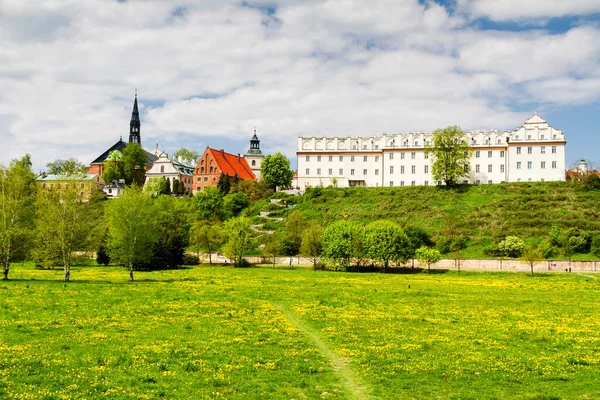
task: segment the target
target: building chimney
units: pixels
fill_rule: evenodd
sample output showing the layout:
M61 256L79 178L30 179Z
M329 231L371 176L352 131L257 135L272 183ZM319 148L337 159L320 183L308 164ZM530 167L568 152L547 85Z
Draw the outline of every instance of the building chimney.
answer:
M240 159L240 155L238 152L237 156L238 162L242 161Z
M220 149L220 152L223 157L224 157L224 149Z

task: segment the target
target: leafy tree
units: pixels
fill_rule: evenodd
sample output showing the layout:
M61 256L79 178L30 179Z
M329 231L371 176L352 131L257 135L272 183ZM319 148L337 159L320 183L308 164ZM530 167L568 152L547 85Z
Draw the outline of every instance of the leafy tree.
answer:
M323 237L323 255L338 262L342 266L347 268L350 264L350 260L354 257L358 257L362 250L362 227L356 223L348 220L340 220L331 224L324 230Z
M103 164L103 169L102 178L107 184L112 181L116 181L124 179L125 175L123 159L123 154L119 150L115 150L110 153L106 159Z
M223 196L227 195L230 191L231 187L230 177L228 175L221 173L219 180L217 184L217 187Z
M506 236L506 238L498 244L498 249L501 255L508 257L516 258L520 257L525 247L523 240L515 236Z
M110 264L110 258L108 254L107 247L108 235L108 231L107 229L105 233L102 237L97 251L96 258L96 260L97 264L106 266Z
M31 164L28 155L21 159L12 161L8 169L0 165L0 261L3 267L3 279L8 280L10 263L17 259L23 259L29 246L30 236L34 223L36 183L34 174L31 170Z
M400 261L404 262L410 257L409 250L409 239L398 225L389 221L379 220L381 221L375 221L367 225L364 230L364 246L366 255L374 261L383 263L386 272L390 261Z
M252 239L251 220L246 217L236 217L225 222L223 226L223 232L226 239L223 249L225 255L234 261L234 266L241 267L247 265L243 255L254 246L252 246L253 241Z
M227 217L234 217L239 215L243 209L247 207L249 203L248 198L246 194L242 192L232 193L226 195L223 199L223 208L224 212Z
M263 250L264 255L269 258L272 258L272 263L274 267L276 262L276 257L281 255L284 253L284 249L282 241L282 237L278 234L274 233L276 234L267 235L264 245Z
M254 181L244 180L239 180L234 184L236 176L234 177L231 188L230 193L235 193L242 192L246 194L250 203L253 203L259 200L267 198L274 193L272 189L268 188L263 180Z
M200 262L200 250L203 249L207 251L209 255L209 264L212 264L212 253L220 248L224 241L221 224L217 218L211 222L205 221L196 221L193 225L190 232L190 244L196 248L199 262Z
M590 250L595 256L600 257L600 233L598 233L592 237L591 246Z
M148 159L146 151L142 148L140 144L134 143L129 143L123 151L123 155L122 158L124 178L126 184L130 185L134 183L140 185L144 182L145 170Z
M307 225L305 219L302 214L296 211L292 211L289 215L285 222L285 230L286 234L283 240L287 255L296 255L300 250L301 245L303 238L303 233Z
M166 195L162 195L154 200L153 209L154 213L153 217L157 239L152 249L152 257L148 265L147 269L166 268L172 268L183 264L185 250L189 242L189 233L192 222L195 216L194 206L189 198L179 198Z
M427 265L428 271L430 273L430 266L438 262L441 258L441 253L436 249L423 246L416 250L415 255L421 265Z
M172 193L177 195L180 196L185 194L185 186L180 180L176 179L174 179L173 184Z
M534 266L538 263L544 259L543 251L540 247L531 245L526 245L523 250L520 259L524 262L530 266L532 277L534 274Z
M585 178L585 183L594 189L600 189L600 176L594 173L592 173Z
M414 226L408 226L404 228L404 232L408 239L408 257L413 258L417 249L420 247L425 246L430 247L434 244L429 235L426 231L421 228Z
M221 218L223 215L223 198L218 188L214 187L206 187L204 190L197 192L193 199L196 205L199 218L209 220L216 218Z
M323 229L319 225L315 224L311 224L306 227L302 233L302 237L300 249L300 253L311 261L315 270L317 269L317 265L320 260L323 248Z
M129 269L129 280L134 281L134 269L138 266L149 262L152 258L153 248L157 238L154 221L154 213L152 199L139 189L134 187L126 190L123 195L110 201L107 205L106 213L109 230L108 245L108 252L112 261L125 266Z
M47 163L48 173L55 175L71 175L79 172L84 173L88 170L87 166L82 163L76 159L72 158L67 159L56 159L55 161Z
M143 188L143 192L153 197L156 197L162 194L167 194L167 179L164 177L155 177L149 179L145 184Z
M458 183L460 179L469 175L470 169L470 160L472 153L472 149L468 142L466 134L457 126L450 126L443 129L434 130L431 144L427 145L425 149L425 154L430 154L433 160L432 171L432 176L435 181L444 181L446 185L452 186Z
M174 158L178 158L180 155L182 159L191 161L194 160L198 160L200 156L198 152L190 150L184 147L182 147L174 153Z
M261 163L261 173L266 186L274 190L278 187L287 188L291 186L294 173L290 168L290 163L289 159L279 152L272 155L267 155Z
M33 251L34 261L47 268L53 268L60 265L64 270L64 281L70 281L70 268L73 263L73 252L84 248L88 243L97 218L94 208L98 204L88 203L74 184L65 183L65 187L58 189L43 189L38 192L36 214L36 245Z
M171 183L170 179L166 178L165 179L166 183L165 184L165 192L161 194L163 194L170 195L172 191L171 190Z

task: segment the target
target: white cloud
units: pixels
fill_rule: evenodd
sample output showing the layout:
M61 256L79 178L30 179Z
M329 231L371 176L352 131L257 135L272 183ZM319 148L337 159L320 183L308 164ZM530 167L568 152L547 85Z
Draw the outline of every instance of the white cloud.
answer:
M537 0L456 0L456 6L459 11L476 17L487 17L493 20L499 21L520 20L527 20L534 22L539 19L568 16L584 15L600 12L600 3L596 0L545 0L541 1Z
M449 16L444 8L430 1L424 5L414 1L380 1L373 4L358 0L250 2L251 7L239 6L239 2L136 0L120 3L101 0L28 2L5 0L0 26L0 140L11 149L0 156L1 163L30 151L38 168L55 158L77 157L88 163L123 134L126 139L134 87L139 89L142 112L142 139L152 148L155 141L176 143L178 133L187 139L186 146L201 150L209 138L218 138L226 149L228 139L241 144L257 126L262 147L271 151L282 150L293 157L297 134L363 134L432 129L454 123L470 129L516 127L527 115L510 110L517 94L525 94L527 102L541 103L588 102L597 99L600 33L595 27L579 27L557 36L541 31L522 33L478 31L467 27L462 16ZM254 7L277 7L273 16Z

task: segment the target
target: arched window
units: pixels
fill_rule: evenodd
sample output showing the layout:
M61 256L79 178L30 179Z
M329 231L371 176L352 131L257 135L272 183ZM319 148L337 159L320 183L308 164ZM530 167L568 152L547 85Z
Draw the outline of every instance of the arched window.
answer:
M256 161L254 160L252 160L252 166L255 166L256 165Z
M201 173L204 174L205 170L205 169L202 165L201 169Z
M213 169L214 169L212 165L210 168L210 173L212 174L213 173Z
M161 173L164 173L164 166L165 165L161 166Z

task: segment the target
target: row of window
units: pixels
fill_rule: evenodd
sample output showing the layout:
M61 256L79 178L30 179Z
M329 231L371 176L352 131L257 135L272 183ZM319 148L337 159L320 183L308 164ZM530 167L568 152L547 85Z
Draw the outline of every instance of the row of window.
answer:
M416 166L412 165L411 168L411 173L416 175ZM429 173L429 166L425 164L424 169L424 173ZM400 173L403 174L405 173L405 166L400 166ZM390 174L394 174L395 169L394 166L390 166ZM321 175L322 171L321 168L317 168L316 175ZM310 168L305 168L306 175L310 175ZM344 169L340 168L339 171L339 175L344 175ZM333 175L333 170L331 167L328 171L328 175ZM350 169L350 175L355 175L355 169ZM368 169L363 169L363 175L368 175ZM379 169L375 169L375 175L379 175ZM502 166L502 170L503 168L505 166Z
M316 162L322 162L322 156L316 156ZM306 162L310 162L311 156L308 155L304 157ZM416 159L416 152L411 152L411 159ZM406 153L400 153L400 159L405 159ZM394 159L394 153L389 153L389 159L392 160ZM343 162L344 160L344 156L338 156L338 161ZM328 156L328 161L333 163L333 156ZM355 156L350 156L350 161L353 162L355 161ZM368 156L363 156L363 161L366 162L368 161ZM374 161L377 162L379 161L379 156L374 156ZM424 154L424 158L428 160L428 154Z
M546 146L540 146L540 154L546 154ZM556 154L557 152L557 146L551 146L551 152L552 154ZM528 146L527 149L527 154L533 154L533 148L532 146ZM516 146L516 153L518 154L522 154L522 147L518 146L517 148Z
M198 176L197 178L197 182L201 182L202 181L202 177ZM208 182L208 179L210 179L206 176L203 178L204 182ZM216 177L213 177L212 180L214 182L216 182Z
M488 173L492 173L493 171L493 165L491 164L489 164L487 170ZM481 172L481 169L479 164L478 164L476 165L475 166L475 172L477 173ZM500 173L504 173L505 169L505 165L504 164L500 164Z
M528 161L527 164L527 169L532 169L533 167L533 163L532 161ZM540 166L541 169L546 169L546 163L545 161L541 161ZM518 169L522 169L522 161L521 163L520 161L516 163L516 168ZM557 163L556 161L552 161L552 169L556 169L557 167Z
M477 150L479 151L475 151L475 156L476 158L480 158L481 154L481 151ZM488 158L492 158L493 154L493 151L487 151L487 156ZM505 152L506 151L502 150L500 152L500 158L504 158L505 156Z

